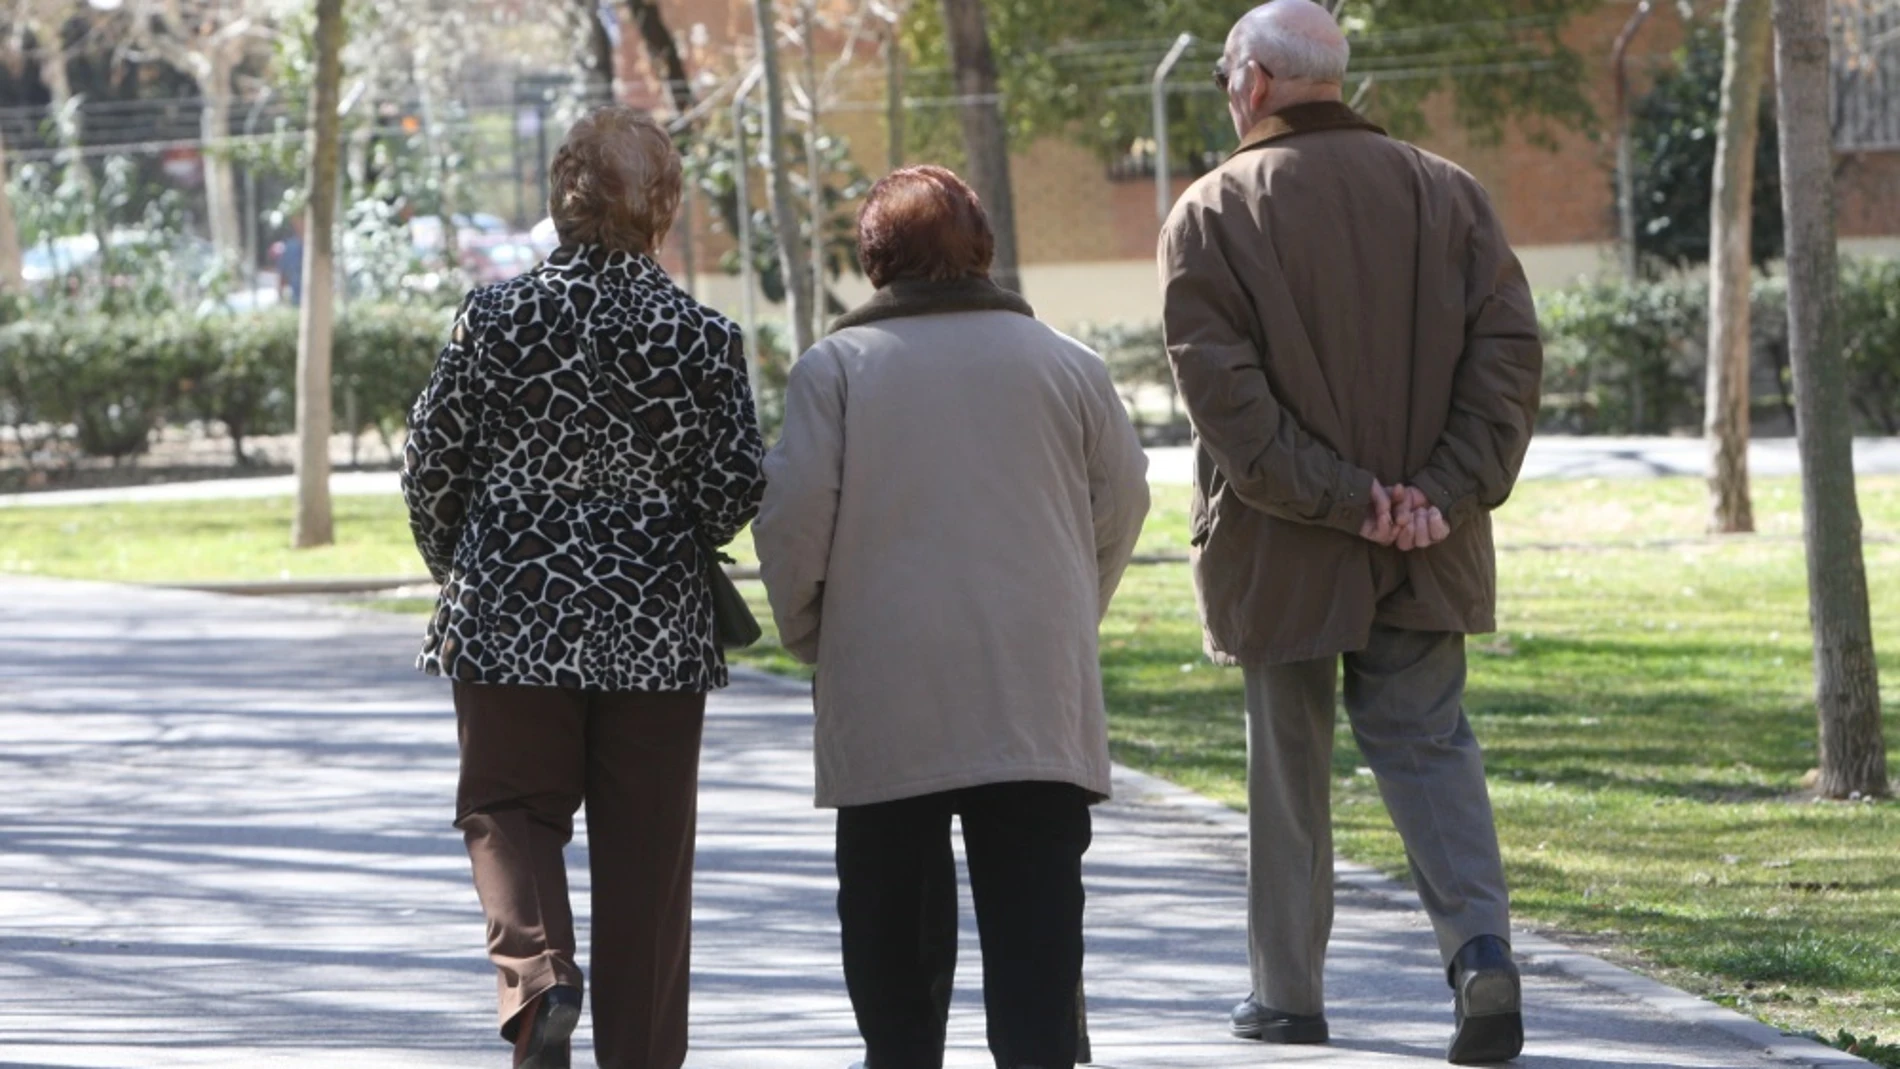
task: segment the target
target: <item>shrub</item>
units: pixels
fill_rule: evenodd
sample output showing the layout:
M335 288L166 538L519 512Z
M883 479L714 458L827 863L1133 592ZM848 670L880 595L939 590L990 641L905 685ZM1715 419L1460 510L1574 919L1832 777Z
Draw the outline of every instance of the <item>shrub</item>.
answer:
M1182 437L1183 415L1180 410L1178 394L1160 323L1138 325L1114 324L1084 326L1077 333L1079 339L1102 356L1139 432L1145 440L1176 441ZM1168 404L1168 416L1165 424L1156 431L1148 428L1139 399L1144 388L1162 390Z
M22 423L72 426L79 448L90 455L119 459L142 452L172 393L173 382L164 365L164 350L151 323L128 318L86 317L66 321L22 320L0 330L0 376L8 384L10 419L15 420L15 435L23 435Z
M1579 433L1665 433L1674 428L1699 424L1706 331L1706 289L1686 280L1634 283L1600 280L1547 294L1539 302L1546 344L1544 422L1548 427Z
M1855 407L1867 426L1887 435L1900 434L1900 259L1850 261L1843 270L1841 304L1843 343L1850 374Z
M1596 280L1539 295L1539 311L1546 343L1543 427L1576 433L1654 434L1702 427L1708 329L1705 280L1676 278L1657 281ZM1863 430L1900 434L1900 260L1846 261L1841 274L1841 324L1851 390ZM1756 408L1792 412L1785 277L1757 277L1751 299L1752 386Z
M353 304L337 329L334 357L337 427L352 434L373 430L387 439L404 424L408 411L429 379L440 349L449 336L454 310L413 304Z
M246 436L285 432L292 427L299 318L293 309L199 315L176 311L150 317L68 316L27 318L0 326L0 421L34 453L31 428L69 427L82 453L118 459L145 450L153 429L166 420L203 419L223 423L241 464ZM337 412L355 411L355 426L340 418L339 425L350 431L397 428L426 382L436 354L448 331L448 314L438 308L354 304L336 327L334 382Z

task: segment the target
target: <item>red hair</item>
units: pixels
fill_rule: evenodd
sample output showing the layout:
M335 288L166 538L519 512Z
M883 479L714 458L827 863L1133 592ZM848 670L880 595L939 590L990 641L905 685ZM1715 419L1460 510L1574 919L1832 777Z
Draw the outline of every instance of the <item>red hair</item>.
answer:
M926 165L902 168L881 179L872 189L858 217L859 258L869 280L880 289L892 282L911 279L939 281L968 278L987 278L994 252L994 235L978 196L959 178L947 168Z

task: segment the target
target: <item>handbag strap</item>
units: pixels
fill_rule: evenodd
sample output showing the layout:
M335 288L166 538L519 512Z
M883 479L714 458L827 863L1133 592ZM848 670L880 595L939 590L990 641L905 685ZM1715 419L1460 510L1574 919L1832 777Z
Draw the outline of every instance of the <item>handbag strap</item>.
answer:
M616 400L607 384L591 339L581 328L565 295L547 282L536 268L527 274L536 288L553 299L562 321L558 325L573 337L590 381L589 386L598 396L604 389L610 402ZM658 439L630 409L620 413L624 420L649 446L662 463L671 464L671 474L663 483L661 489L668 499L669 507L688 519L691 535L696 544L711 560L730 564L736 562L718 549L697 522L690 510L680 508L673 488L680 479L679 465L673 462Z

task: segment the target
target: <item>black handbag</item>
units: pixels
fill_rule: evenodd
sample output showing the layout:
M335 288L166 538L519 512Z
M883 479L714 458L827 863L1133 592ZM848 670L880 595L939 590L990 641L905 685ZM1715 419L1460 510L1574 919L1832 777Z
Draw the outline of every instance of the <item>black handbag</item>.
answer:
M722 565L736 563L714 545L709 535L695 522L692 526L692 539L699 557L709 589L716 641L723 650L744 649L758 642L762 636L762 629L746 600ZM535 275L533 279L536 286L554 298L595 385L601 386L602 376L591 342L583 336L562 295ZM659 458L666 455L652 432L623 405L618 405L623 422L634 428ZM680 509L676 498L671 504L676 513L691 518L691 511ZM618 400L609 387L608 398Z

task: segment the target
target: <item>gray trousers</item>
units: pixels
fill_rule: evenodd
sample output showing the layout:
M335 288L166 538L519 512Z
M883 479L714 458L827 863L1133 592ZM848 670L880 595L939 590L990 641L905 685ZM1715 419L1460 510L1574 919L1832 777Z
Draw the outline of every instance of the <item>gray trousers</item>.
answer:
M1324 1010L1323 966L1333 918L1333 855L1330 801L1337 681L1343 659L1345 705L1355 737L1405 845L1416 887L1433 924L1445 963L1469 940L1484 933L1509 939L1508 898L1480 750L1461 705L1467 676L1463 635L1374 628L1368 648L1338 657L1246 669L1249 812L1249 948L1254 996L1269 1007L1289 1013L1316 1014Z

